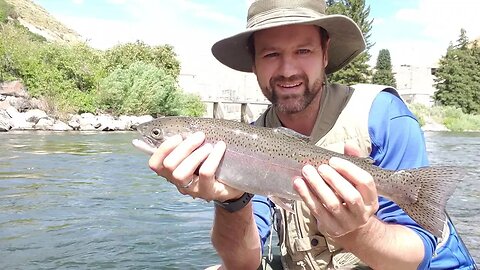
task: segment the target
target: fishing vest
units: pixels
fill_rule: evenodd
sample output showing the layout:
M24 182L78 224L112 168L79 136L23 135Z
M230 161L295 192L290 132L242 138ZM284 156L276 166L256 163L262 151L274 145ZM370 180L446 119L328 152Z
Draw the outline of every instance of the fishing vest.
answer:
M336 152L343 153L345 144L352 144L358 146L363 157L371 154L371 141L368 130L368 119L371 106L378 93L382 91L387 91L399 97L396 90L386 86L363 84L359 84L351 87L340 85L327 85L321 93L321 103L315 125L309 140L316 145ZM294 214L277 208L274 213L280 214L277 230L279 238L282 263L284 269L370 269L351 253L347 252L331 238L323 235L318 231L315 218L311 215L307 206L302 202L294 201L293 206ZM270 106L256 121L254 125L270 127L278 127L282 124Z

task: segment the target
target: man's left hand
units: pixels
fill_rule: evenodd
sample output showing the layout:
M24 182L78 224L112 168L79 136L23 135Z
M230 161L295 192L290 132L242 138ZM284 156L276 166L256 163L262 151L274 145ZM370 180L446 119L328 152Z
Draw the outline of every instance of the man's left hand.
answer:
M379 207L378 202L378 196L373 178L369 173L345 159L335 158L331 158L328 165L324 164L315 169L312 165L307 165L302 169L303 178L296 179L294 182L294 187L308 207L315 218L316 218L319 231L334 238L343 236L366 226L374 216ZM359 151L355 148L347 145L344 152L348 155L359 156Z

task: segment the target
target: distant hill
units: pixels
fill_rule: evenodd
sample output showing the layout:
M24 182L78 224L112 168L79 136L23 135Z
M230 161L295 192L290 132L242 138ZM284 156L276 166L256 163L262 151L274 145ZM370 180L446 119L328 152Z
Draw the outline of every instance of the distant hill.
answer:
M31 0L1 0L9 4L14 7L15 18L11 18L30 30L31 32L42 36L49 41L64 43L74 43L81 42L85 40L77 33L73 30L68 28L52 16L43 8L35 3Z

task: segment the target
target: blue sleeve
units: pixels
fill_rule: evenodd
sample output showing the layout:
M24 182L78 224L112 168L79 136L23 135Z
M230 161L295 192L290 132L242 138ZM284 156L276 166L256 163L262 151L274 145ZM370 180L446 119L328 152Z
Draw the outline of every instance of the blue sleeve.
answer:
M402 100L396 96L388 92L382 92L377 95L372 105L369 116L369 132L372 143L372 149L371 156L377 165L383 168L395 170L428 166L426 148L423 133L418 122ZM399 224L409 227L419 235L423 242L425 251L424 257L418 269L429 269L431 260L437 244L436 239L432 234L422 228L417 224L397 205L393 202L383 197L379 197L379 209L377 213L377 217L384 222Z
M262 250L270 234L270 227L272 224L271 217L272 213L271 212L273 208L270 202L267 197L259 195L255 195L252 199L253 212L255 220L259 234L261 242Z

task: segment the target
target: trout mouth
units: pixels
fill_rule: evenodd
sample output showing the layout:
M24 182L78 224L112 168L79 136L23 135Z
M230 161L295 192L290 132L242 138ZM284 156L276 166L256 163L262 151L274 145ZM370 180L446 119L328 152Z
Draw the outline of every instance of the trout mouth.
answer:
M144 135L142 136L142 140L148 144L153 147L158 148L162 142L154 139L148 136Z

